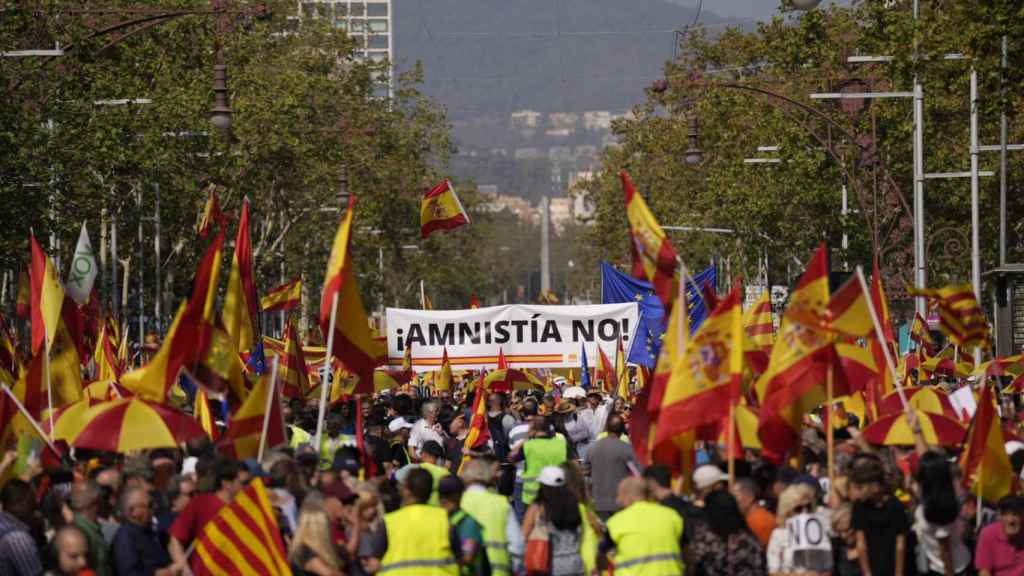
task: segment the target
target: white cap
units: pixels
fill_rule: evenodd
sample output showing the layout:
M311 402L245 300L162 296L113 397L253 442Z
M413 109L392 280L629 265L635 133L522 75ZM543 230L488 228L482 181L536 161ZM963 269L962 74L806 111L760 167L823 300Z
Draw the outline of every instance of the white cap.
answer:
M693 480L695 489L700 490L706 489L718 483L728 481L728 475L724 473L721 469L714 465L706 464L697 468L693 475Z
M184 475L190 475L196 473L196 466L199 458L192 456L189 457L187 457L183 460L181 474Z
M1015 440L1012 440L1005 442L1004 447L1007 454L1010 455L1019 450L1024 449L1024 442L1019 441Z
M394 419L388 424L388 428L389 432L393 433L397 433L400 429L409 429L413 428L413 424L410 423L404 419L404 417L399 416Z
M564 472L559 466L548 466L543 468L538 478L538 482L543 485L551 487L557 487L564 486L566 481Z

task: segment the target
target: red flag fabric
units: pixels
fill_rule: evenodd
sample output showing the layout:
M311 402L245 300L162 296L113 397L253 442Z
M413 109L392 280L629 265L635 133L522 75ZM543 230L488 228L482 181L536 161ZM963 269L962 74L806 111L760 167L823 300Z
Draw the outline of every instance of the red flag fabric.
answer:
M632 276L651 282L658 297L662 301L665 311L671 311L672 302L676 295L676 286L675 273L678 257L674 248L642 197L636 190L628 174L624 170L620 175L624 192L627 217L630 225L631 245L633 260Z

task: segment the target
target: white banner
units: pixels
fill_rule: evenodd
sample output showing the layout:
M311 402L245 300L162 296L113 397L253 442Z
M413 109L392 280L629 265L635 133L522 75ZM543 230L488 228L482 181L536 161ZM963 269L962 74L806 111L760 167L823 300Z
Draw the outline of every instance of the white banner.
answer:
M627 352L638 324L639 307L636 303L579 306L509 305L474 309L441 311L387 308L386 315L388 355L390 366L401 366L407 343L411 345L414 369L418 371L438 370L445 350L454 369L492 369L496 367L500 350L512 367L580 367L581 353L585 346L589 366L593 368L598 362L598 345L613 362L620 337Z

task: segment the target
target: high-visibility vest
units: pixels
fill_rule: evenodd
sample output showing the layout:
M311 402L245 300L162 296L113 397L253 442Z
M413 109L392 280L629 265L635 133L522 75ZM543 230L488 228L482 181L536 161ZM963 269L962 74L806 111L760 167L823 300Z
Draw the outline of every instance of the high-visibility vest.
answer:
M449 523L448 514L443 508L421 504L414 504L385 515L385 524L387 536L387 549L382 559L378 573L390 576L457 576L459 572L449 540Z
M683 521L680 515L670 508L651 502L643 501L635 503L612 516L607 523L608 533L615 545L614 573L618 576L668 576L684 574L680 545L683 529Z
M582 529L580 541L580 552L584 565L587 574L594 574L597 568L597 556L601 535L594 529L589 520L590 511L585 504L579 503L579 509L582 521Z
M525 469L523 473L523 481L522 502L527 505L533 502L539 489L538 477L543 468L549 466L559 466L567 460L567 443L564 437L559 434L551 438L534 438L526 441L523 446L523 452L525 460Z
M297 450L301 444L307 443L311 443L312 439L312 435L308 432L298 426L290 425L289 428L292 432L292 436L290 444L290 447Z
M331 438L324 434L321 439L320 452L320 470L329 470L332 466L335 453L343 446L356 446L356 436L347 434L340 434L335 438Z
M440 506L438 490L440 479L450 475L450 471L448 469L429 463L423 462L419 466L428 471L431 475L433 480L431 496L428 504L436 506Z
M511 565L508 557L506 527L510 507L507 498L492 492L480 490L467 490L462 496L460 507L477 521L483 528L487 556L493 575L511 575Z

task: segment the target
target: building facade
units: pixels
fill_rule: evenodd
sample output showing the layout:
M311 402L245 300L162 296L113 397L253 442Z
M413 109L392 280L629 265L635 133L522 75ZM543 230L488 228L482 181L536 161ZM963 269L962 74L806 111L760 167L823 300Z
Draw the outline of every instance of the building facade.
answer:
M379 96L387 96L391 93L392 80L391 68L394 62L393 39L393 4L391 0L319 0L315 1L299 1L300 17L325 19L346 32L356 45L355 56L358 60L379 63L387 63L386 70L379 75L375 93Z

